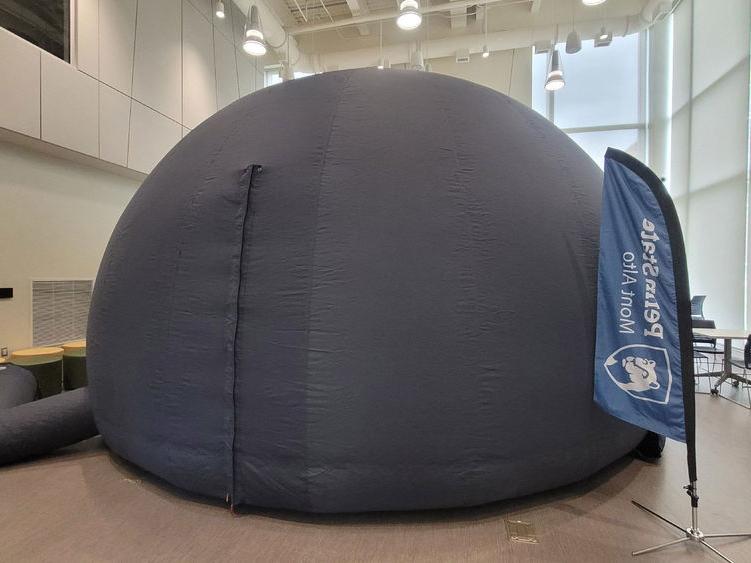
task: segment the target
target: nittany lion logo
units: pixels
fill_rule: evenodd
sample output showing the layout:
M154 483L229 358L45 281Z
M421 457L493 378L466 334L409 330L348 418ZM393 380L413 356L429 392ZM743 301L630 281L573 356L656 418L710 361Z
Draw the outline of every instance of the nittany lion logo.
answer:
M604 364L605 369L610 377L619 388L633 397L642 400L664 404L668 404L672 382L669 358L667 352L664 348L637 344L625 346L617 350L607 358Z

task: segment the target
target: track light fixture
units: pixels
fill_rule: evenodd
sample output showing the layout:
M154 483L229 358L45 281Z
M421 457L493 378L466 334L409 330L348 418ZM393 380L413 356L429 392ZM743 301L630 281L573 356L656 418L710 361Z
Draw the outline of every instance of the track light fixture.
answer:
M215 13L216 17L220 19L224 19L225 17L225 9L224 4L222 0L218 0L215 4Z
M600 47L607 46L611 44L613 38L612 31L607 31L605 27L603 26L597 36L595 37L594 44L595 47Z
M563 75L563 71L558 50L557 48L553 48L550 55L548 72L545 84L545 89L548 91L557 91L564 87L565 83Z
M261 56L265 55L267 50L264 35L262 31L258 14L258 10L256 5L251 5L248 19L245 25L245 38L243 44L243 48L245 52L253 56Z
M581 39L579 34L576 30L572 30L568 35L566 41L565 48L565 52L569 54L573 54L579 52L581 49Z
M399 14L396 21L398 27L404 30L412 30L417 28L421 25L422 19L421 12L420 14L418 0L401 0L399 7Z

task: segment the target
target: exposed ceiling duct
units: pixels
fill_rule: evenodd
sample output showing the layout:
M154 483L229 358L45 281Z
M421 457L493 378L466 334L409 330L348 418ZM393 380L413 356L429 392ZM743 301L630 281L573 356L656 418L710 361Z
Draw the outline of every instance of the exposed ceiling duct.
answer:
M544 42L548 44L557 37L565 37L573 28L571 24L560 23L558 24L519 28L487 33L487 42L482 34L462 35L422 41L423 51L430 53L430 58L436 58L453 56L459 51L467 49L472 53L481 53L485 43L490 51L507 50L530 47L536 42ZM649 0L639 14L602 19L598 18L587 21L577 21L576 28L582 40L597 39L603 26L615 36L624 36L639 32L670 11L673 2L665 0ZM363 48L353 50L324 53L316 56L318 69L324 70L358 68L376 66L381 55L379 48ZM382 56L388 58L392 65L409 63L414 42L407 42L383 46ZM457 3L451 2L452 8Z

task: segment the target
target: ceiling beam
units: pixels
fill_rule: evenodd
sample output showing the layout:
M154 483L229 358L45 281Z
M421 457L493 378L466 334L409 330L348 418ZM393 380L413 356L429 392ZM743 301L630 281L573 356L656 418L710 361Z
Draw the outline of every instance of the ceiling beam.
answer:
M461 29L466 28L467 24L467 7L458 7L456 8L451 8L450 11L451 17L450 21L450 25L451 29Z
M365 0L345 0L353 17L364 15L368 15L370 13ZM357 28L361 36L370 35L370 27L366 24L359 24Z
M398 10L387 11L358 16L326 23L288 28L288 33L293 36L314 32L360 24L392 19L395 19L399 14ZM479 0L456 0L458 1L444 3L427 7L421 7L420 12L424 14L438 12L446 12L456 8L465 8L477 5ZM501 6L508 6L528 3L530 0L489 0L483 4L489 5L494 4Z

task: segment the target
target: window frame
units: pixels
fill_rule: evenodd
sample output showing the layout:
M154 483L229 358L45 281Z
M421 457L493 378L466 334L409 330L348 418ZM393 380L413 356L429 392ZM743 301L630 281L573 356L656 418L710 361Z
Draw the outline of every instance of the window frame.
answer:
M647 110L648 46L647 33L642 31L638 33L638 122L616 122L592 126L571 127L559 128L568 135L580 133L601 132L624 130L638 130L638 142L641 149L640 159L646 162L649 154L647 127L648 119ZM545 90L545 111L542 115L555 125L555 108L556 92ZM533 57L545 55L547 61L550 56L550 52L532 54ZM553 48L565 49L565 43L557 43ZM544 86L533 83L533 88ZM606 46L592 48L605 49L610 48Z

